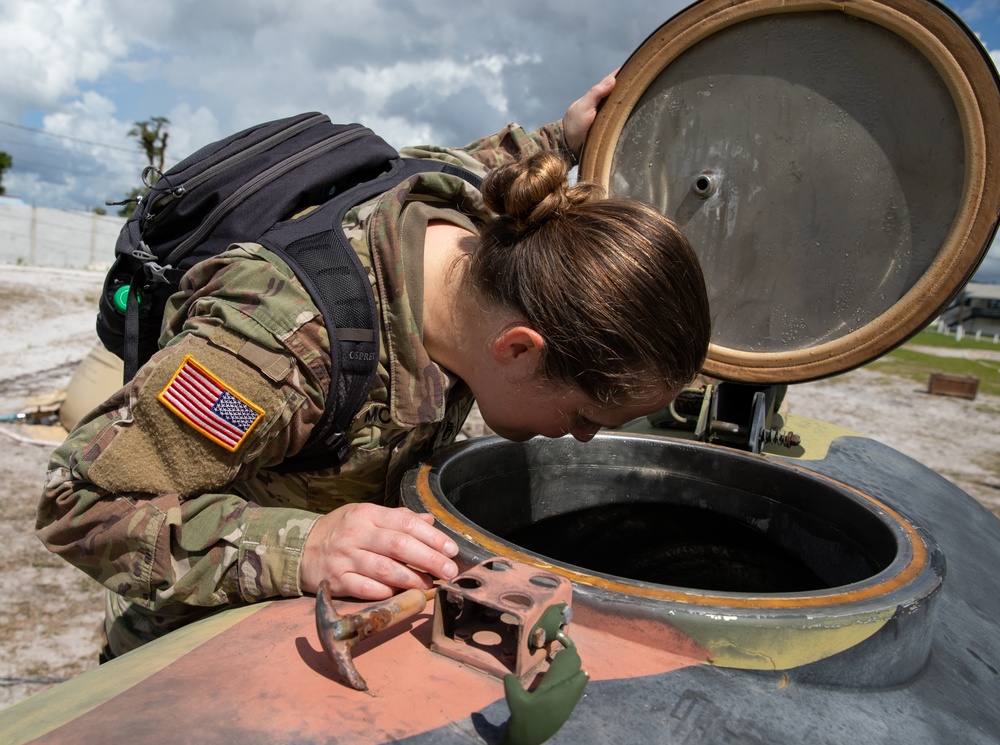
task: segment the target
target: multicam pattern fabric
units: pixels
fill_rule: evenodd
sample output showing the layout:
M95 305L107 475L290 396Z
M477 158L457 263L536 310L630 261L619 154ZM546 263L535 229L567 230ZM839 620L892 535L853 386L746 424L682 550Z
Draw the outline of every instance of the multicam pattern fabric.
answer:
M355 500L393 504L403 472L454 438L473 403L469 389L433 362L421 343L422 284L406 274L407 263L418 260L423 245L402 245L398 229L407 204L430 203L451 211L457 221L473 225L486 214L480 194L460 178L433 172L420 175L349 212L343 225L369 276L382 322L377 380L347 435L352 448L341 467L288 475L270 469L301 449L322 412L329 383L329 344L326 330L308 294L282 260L255 243L239 244L189 270L167 308L159 351L129 384L81 422L53 454L37 517L37 533L45 545L109 588L106 657L114 656L226 605L301 594L297 573L305 541L318 516ZM259 414L232 451L205 436L158 399L187 359L218 376ZM514 124L461 150L427 147L405 149L403 156L446 160L479 173L541 150L566 151L559 122L529 134Z

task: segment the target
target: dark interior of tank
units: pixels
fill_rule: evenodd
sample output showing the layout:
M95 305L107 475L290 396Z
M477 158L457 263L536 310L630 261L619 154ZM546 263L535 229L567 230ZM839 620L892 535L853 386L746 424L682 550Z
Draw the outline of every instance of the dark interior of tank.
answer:
M898 553L898 537L875 504L840 484L757 457L716 448L644 438L602 436L585 445L567 438L550 442L539 438L523 444L495 441L478 445L442 462L437 469L442 494L466 519L506 542L559 563L626 580L707 591L758 594L820 591L866 581L890 565Z

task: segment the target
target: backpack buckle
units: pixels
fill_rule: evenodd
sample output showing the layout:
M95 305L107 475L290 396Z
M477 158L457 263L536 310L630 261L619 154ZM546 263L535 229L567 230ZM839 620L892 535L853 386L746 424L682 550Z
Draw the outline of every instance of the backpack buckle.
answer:
M165 267L160 265L154 261L149 261L143 265L143 269L148 279L156 283L168 284L172 281L167 276L166 272L172 268L169 265Z
M344 432L335 432L325 439L325 443L332 452L338 463L342 464L350 448L349 443Z
M148 262L157 258L157 256L150 251L144 241L140 241L137 247L128 252L130 256L144 262Z

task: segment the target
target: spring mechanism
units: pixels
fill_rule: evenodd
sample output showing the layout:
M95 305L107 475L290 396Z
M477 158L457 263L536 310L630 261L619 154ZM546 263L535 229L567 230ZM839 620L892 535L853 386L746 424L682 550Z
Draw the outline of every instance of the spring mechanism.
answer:
M774 444L782 447L789 448L795 447L799 445L801 441L800 436L790 431L786 432L778 429L765 429L763 432L763 444Z

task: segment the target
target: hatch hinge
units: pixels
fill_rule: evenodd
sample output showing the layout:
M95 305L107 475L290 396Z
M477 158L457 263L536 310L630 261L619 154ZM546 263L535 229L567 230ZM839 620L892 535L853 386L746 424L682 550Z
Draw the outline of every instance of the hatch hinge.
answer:
M649 417L649 422L657 428L692 430L697 441L719 444L759 454L766 444L790 449L800 445L799 435L781 429L783 423L778 412L788 385L755 385L726 382L686 388L670 406Z

